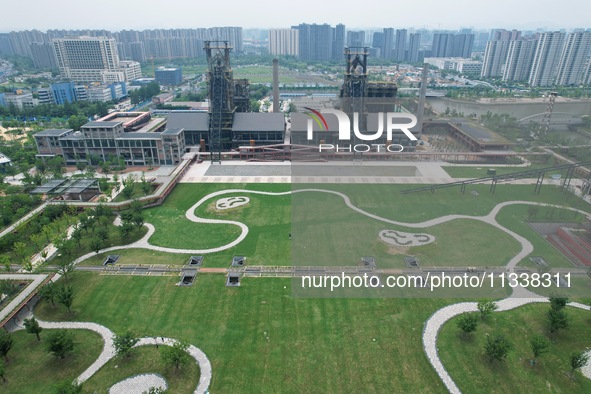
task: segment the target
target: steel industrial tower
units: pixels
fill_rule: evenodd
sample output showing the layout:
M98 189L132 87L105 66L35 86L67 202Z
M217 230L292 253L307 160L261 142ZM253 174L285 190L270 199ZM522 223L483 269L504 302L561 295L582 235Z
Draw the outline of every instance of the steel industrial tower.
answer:
M342 104L341 109L352 119L355 112L360 114L359 125L360 130L366 130L367 112L366 99L368 96L368 72L367 67L368 47L356 47L350 48L346 47L344 51L346 59L346 69L341 92Z
M204 41L204 47L208 63L208 90L210 101L209 148L212 162L221 162L222 142L231 141L231 133L234 113L236 109L234 102L233 74L230 65L230 52L232 48L227 41Z
M542 120L536 133L534 133L533 138L536 139L544 136L548 133L551 119L554 105L556 98L558 94L557 92L549 92L548 94L549 98L548 105L545 112Z

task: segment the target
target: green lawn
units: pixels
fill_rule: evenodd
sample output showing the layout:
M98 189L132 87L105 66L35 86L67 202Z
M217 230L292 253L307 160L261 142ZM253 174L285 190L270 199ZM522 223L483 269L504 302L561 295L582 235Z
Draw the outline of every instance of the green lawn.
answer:
M155 346L142 346L133 350L133 355L128 359L124 359L118 356L111 360L86 382L83 387L85 393L107 394L110 387L120 381L137 374L146 373L157 373L161 375L166 379L168 387L168 391L172 393L192 393L195 389L199 380L199 369L193 358L190 358L188 364L177 370L173 367L168 366L163 363L160 353L164 346L161 346L157 350Z
M208 355L213 367L212 392L399 392L444 393L445 389L426 359L421 346L422 323L435 311L450 302L442 299L304 299L291 297L291 279L243 279L240 288L226 288L224 275L200 274L192 287L176 287L177 278L118 276L101 276L90 273L76 272L72 280L77 292L73 317L61 308L53 308L43 302L35 309L39 317L50 320L94 321L116 331L130 329L140 336L161 336L183 339L200 348Z
M497 216L497 221L502 225L508 228L529 240L534 247L534 252L529 256L542 256L553 268L563 267L572 268L573 264L558 250L548 242L528 224L529 217L527 205L516 205L503 208ZM558 221L571 222L583 220L583 216L571 211L554 209L545 207L540 207L536 216L531 218L531 220L542 221ZM533 268L537 268L536 264L530 260L528 256L519 263L522 266ZM552 218L549 217L552 212Z
M29 334L23 330L11 334L14 341L13 348L8 352L9 362L4 362L6 383L0 383L0 392L14 394L47 393L52 386L65 380L72 381L94 362L102 350L103 345L102 338L95 333L87 330L71 330L74 337L75 345L74 351L68 354L65 359L58 359L49 354L45 348L45 337L51 330L43 330L40 335L41 341L37 341L35 335Z
M536 366L529 364L532 357L529 342L534 334L547 335L546 313L549 308L549 304L541 305L537 304L524 306L514 310L495 313L479 325L476 332L469 338L462 338L456 325L456 319L452 319L442 328L438 342L439 354L446 368L461 390L466 393L587 393L591 392L591 381L578 373L574 382L567 376L570 371L569 357L572 352L588 349L591 344L591 312L570 308L566 309L570 319L570 328L555 335L552 339L548 353L543 355ZM490 362L484 354L485 336L501 333L512 342L514 348L505 362Z
M504 266L519 250L519 244L506 234L484 223L470 220L456 220L424 229L411 229L395 226L365 217L347 208L340 196L315 192L306 192L288 196L269 196L243 193L250 198L250 204L233 210L216 212L212 208L217 197L197 208L195 213L201 217L239 221L249 226L249 234L243 242L232 249L208 255L205 265L215 267L227 267L233 255L246 255L251 265L292 265L292 258L302 265L356 265L360 256L369 255L376 256L380 268L404 267L402 255L411 254L418 256L423 266ZM489 193L487 185L474 185L481 195L463 194L454 189L443 189L435 193L399 194L404 185L322 185L322 187L343 192L350 197L352 203L370 213L395 220L415 222L427 220L447 214L485 215L499 202L510 200L532 200L590 208L576 198L568 198L559 188L546 186L540 195L534 194L530 186L499 185L496 194ZM217 190L238 189L262 190L275 192L286 191L288 185L261 185L179 184L163 205L146 211L146 221L155 225L157 231L149 241L154 245L178 248L205 249L227 244L239 236L240 228L229 224L203 224L191 222L185 218L186 211L202 197ZM397 229L410 232L423 232L436 236L436 243L407 250L393 250L378 239L377 234L383 229ZM520 218L504 212L527 211L527 206L511 207L501 210L501 223L513 229L520 229ZM569 266L568 260L557 260L556 266ZM528 238L540 237L529 229ZM159 258L161 264L176 264L177 259L170 263ZM289 240L287 235L293 232L295 239ZM242 193L232 193L224 196L238 195ZM296 185L302 189L308 185ZM296 255L288 253L292 248Z

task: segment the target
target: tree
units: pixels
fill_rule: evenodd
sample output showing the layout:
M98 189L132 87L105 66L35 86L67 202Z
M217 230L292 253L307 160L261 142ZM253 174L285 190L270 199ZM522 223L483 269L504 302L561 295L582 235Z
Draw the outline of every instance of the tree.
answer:
M568 320L567 315L565 311L561 310L550 309L548 312L548 318L550 333L553 333L560 329L564 329L568 328Z
M69 278L69 274L73 272L75 269L75 265L73 261L68 260L64 262L59 263L58 270L57 272L61 275L63 275L67 282Z
M162 359L166 364L170 365L174 365L177 370L183 365L185 365L189 360L189 354L187 353L188 345L185 341L176 341L173 346L167 346L163 347L161 354Z
M11 272L12 270L10 257L6 256L8 255L3 255L1 256L0 257L0 265L2 265L5 269L6 272Z
M139 340L138 338L134 336L132 332L128 330L128 331L121 333L116 335L114 339L114 344L117 354L117 355L121 356L128 359L131 355L131 351L133 347Z
M82 126L88 122L88 119L83 115L73 115L69 117L68 122L68 127L76 131L80 130L81 126Z
M477 306L477 307L480 312L481 319L483 319L487 316L499 308L496 302L488 300L482 300L478 301Z
M46 344L47 351L56 357L63 359L69 351L72 351L74 347L74 343L72 335L69 331L63 330L57 330L59 331L52 332L47 335Z
M511 350L513 349L513 345L502 335L496 335L494 336L487 336L487 340L485 346L485 354L489 357L490 361L494 360L503 361Z
M91 239L90 244L92 250L93 250L97 255L102 248L103 250L104 245L104 241L100 238L99 237L95 237Z
M14 342L11 336L8 332L4 331L0 331L0 356L4 357L6 361L8 361L8 357L7 355L10 350L12 347Z
M46 285L41 288L38 294L43 299L49 302L51 302L52 306L55 306L55 301L57 294L57 288L54 282L50 281L46 284Z
M77 227L76 227L72 233L71 235L71 239L75 242L78 247L80 247L82 238L83 238L82 230L82 226L81 225Z
M6 378L5 377L5 367L3 362L0 362L0 377L2 378L3 382L7 382Z
M533 357L532 364L536 364L537 360L542 354L547 352L549 345L548 339L543 336L539 335L535 335L530 341L530 347L532 351Z
M141 212L137 213L134 213L132 217L132 220L133 224L137 226L138 228L142 226L144 223L143 213Z
M134 229L134 225L128 222L122 222L121 226L119 226L119 230L122 238L126 238Z
M83 386L69 380L65 380L53 386L52 389L51 394L77 394L82 393L82 387Z
M464 313L458 318L457 325L462 331L464 336L474 331L477 329L478 322L477 317L474 313Z
M43 329L39 324L35 317L30 317L32 318L26 319L24 321L24 325L27 333L34 334L35 334L38 341L40 341L40 335L39 335L42 331Z
M108 240L109 236L108 230L106 228L102 227L96 230L96 236L102 240L105 244Z
M574 374L576 370L581 368L586 365L586 364L589 359L589 355L588 355L584 352L575 352L571 354L570 359L571 372L570 375L571 379L574 379Z
M13 245L12 249L15 255L21 260L25 259L26 255L26 244L23 242L15 242Z
M568 297L552 296L549 299L551 305L551 309L555 311L560 311L567 305L568 301Z
M71 306L73 302L74 298L74 294L73 287L69 285L63 285L57 289L56 296L58 302L63 305L67 308L68 312L71 312Z
M111 171L111 167L109 163L105 161L103 162L102 162L100 166L102 171L105 176L109 176L108 175Z

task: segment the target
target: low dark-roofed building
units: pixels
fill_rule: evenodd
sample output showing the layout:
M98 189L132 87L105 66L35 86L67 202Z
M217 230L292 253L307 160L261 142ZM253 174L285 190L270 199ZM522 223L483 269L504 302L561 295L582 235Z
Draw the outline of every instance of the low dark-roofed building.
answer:
M100 193L100 190L98 180L94 179L54 179L38 187L31 192L33 194L40 194L54 196L60 195L65 200L71 200L88 201Z
M233 143L234 146L250 145L252 140L257 145L279 144L284 142L285 124L285 118L283 113L235 113L232 129Z
M63 153L62 148L60 144L60 138L67 136L73 133L73 129L47 129L35 134L34 136L38 151L38 157L52 157L56 155L60 155Z
M171 111L167 116L167 129L184 129L185 143L188 146L195 146L200 145L201 138L207 142L209 135L209 115L210 114L198 111Z

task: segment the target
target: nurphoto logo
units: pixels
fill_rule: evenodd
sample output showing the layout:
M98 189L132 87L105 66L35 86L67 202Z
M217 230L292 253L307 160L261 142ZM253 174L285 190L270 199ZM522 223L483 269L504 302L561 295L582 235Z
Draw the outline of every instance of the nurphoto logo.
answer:
M359 129L359 112L353 112L353 132L356 138L362 141L375 141L381 138L384 132L384 117L386 125L385 129L387 141L392 141L393 132L399 130L411 141L418 141L409 129L413 127L418 123L415 115L407 113L393 112L384 113L378 111L378 129L372 134L363 134ZM319 111L311 108L305 107L310 118L307 122L307 140L313 140L314 130L314 122L318 125L321 131L328 131L328 123L323 115L330 114L336 116L338 123L338 137L339 141L351 141L351 121L349 117L345 112L334 109L323 109ZM319 152L331 150L342 151L367 152L373 149L379 152L402 152L405 148L399 144L360 144L340 146L339 145L322 143L324 144L319 144ZM402 119L410 120L406 123L397 123Z

